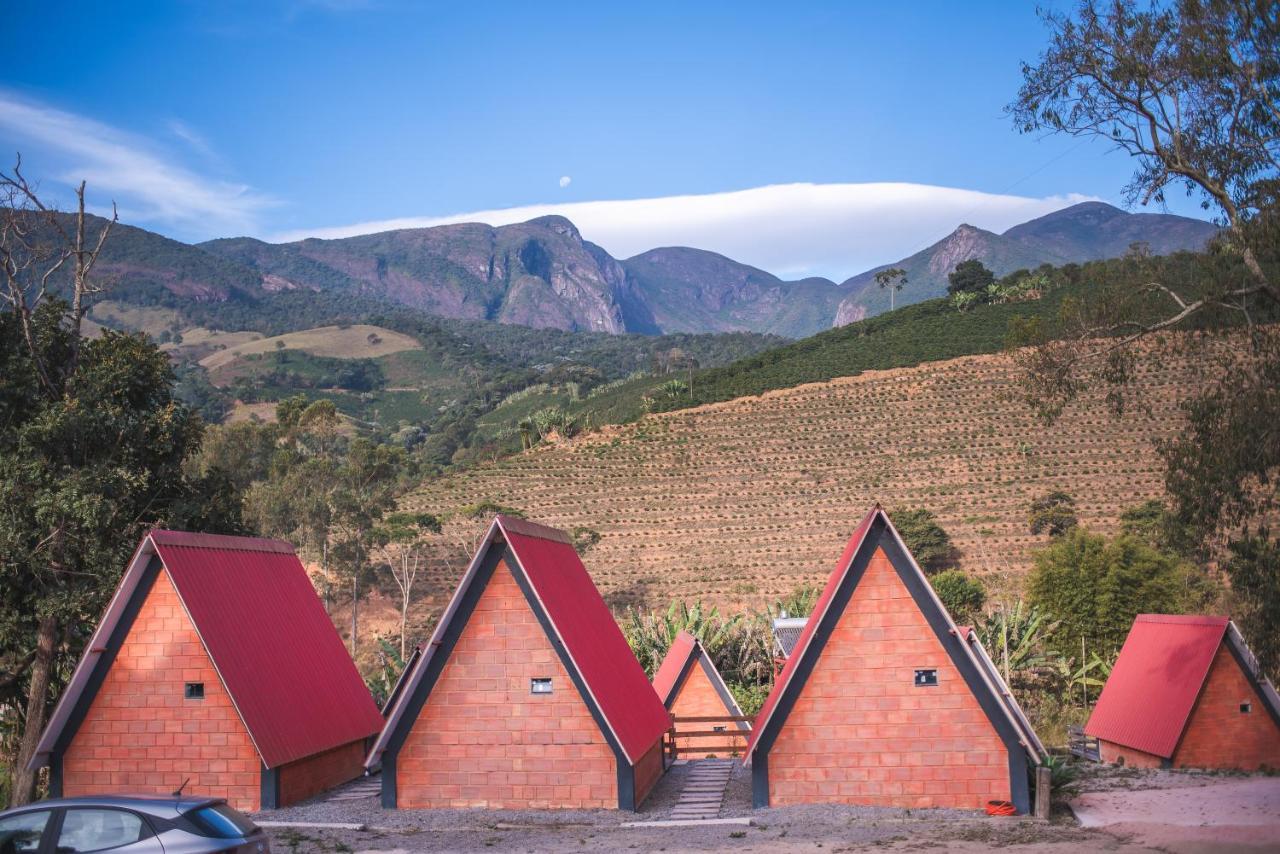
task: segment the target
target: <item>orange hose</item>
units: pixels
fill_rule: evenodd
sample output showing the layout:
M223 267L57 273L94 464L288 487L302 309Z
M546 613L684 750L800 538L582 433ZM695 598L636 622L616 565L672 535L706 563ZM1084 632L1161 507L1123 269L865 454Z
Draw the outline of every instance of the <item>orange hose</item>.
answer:
M1016 809L1011 802L999 800L987 801L986 810L987 814L993 816L1009 816L1016 815Z

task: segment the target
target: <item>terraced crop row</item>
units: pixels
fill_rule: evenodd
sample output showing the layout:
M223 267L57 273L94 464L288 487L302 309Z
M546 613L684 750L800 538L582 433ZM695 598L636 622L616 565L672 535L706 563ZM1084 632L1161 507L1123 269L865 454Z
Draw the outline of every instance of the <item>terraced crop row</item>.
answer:
M1091 393L1052 427L1043 427L1016 398L1015 367L1007 356L980 356L835 380L658 416L547 447L424 485L406 504L439 513L486 501L520 509L531 518L569 530L584 526L602 535L583 558L600 589L616 604L702 598L728 605L757 605L783 595L799 583L823 580L861 516L877 500L888 508L925 506L935 512L958 546L961 568L986 577L996 593L1015 589L1030 564L1030 552L1045 540L1027 533L1026 512L1032 498L1058 488L1075 495L1085 526L1111 533L1122 510L1162 493L1162 465L1152 442L1180 430L1179 400L1197 385L1195 366L1167 345L1153 358L1141 361L1137 385L1144 405L1117 419L1106 413L1099 393ZM458 578L458 554L433 561L427 585L430 593L447 595ZM455 534L472 523L456 520Z

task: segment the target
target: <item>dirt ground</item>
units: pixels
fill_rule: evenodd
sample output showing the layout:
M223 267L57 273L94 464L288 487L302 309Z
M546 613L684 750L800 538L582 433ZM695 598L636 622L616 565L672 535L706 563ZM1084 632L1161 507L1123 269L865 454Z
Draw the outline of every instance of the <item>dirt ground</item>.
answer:
M1065 801L1057 803L1049 823L1027 818L994 818L966 810L914 810L840 806L804 806L751 810L749 773L737 768L726 795L721 817L750 819L751 825L708 825L693 827L623 826L666 819L689 769L678 765L665 776L638 814L598 811L382 810L375 798L334 803L322 799L256 816L258 820L357 823L367 828L359 831L295 827L270 829L276 852L561 851L565 850L802 852L942 850L964 852L1001 850L1050 854L1084 851L1126 852L1161 851L1194 854L1213 851L1252 852L1280 850L1280 778L1087 768L1076 799L1101 827L1082 826Z

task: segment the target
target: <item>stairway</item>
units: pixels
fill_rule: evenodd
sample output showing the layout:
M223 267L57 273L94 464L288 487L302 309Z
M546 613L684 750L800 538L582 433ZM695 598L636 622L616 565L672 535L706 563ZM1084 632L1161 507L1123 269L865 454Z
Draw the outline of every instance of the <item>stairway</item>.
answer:
M721 806L735 759L703 759L691 761L692 767L670 816L674 820L697 820L718 818Z

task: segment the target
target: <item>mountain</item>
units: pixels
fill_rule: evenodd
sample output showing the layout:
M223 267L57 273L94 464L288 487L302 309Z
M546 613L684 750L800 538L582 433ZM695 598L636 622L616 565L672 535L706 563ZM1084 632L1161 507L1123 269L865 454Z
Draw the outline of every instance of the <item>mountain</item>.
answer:
M890 305L890 295L874 282L875 274L884 268L897 267L906 271L907 284L894 295L894 305L901 307L945 294L948 274L962 261L978 258L999 277L1020 268L1034 268L1047 261L1053 262L1061 259L1050 259L1000 235L963 223L946 238L919 252L894 264L877 267L849 279L841 286L849 295L841 301L834 316L834 326L842 326L888 310Z
M893 264L882 265L846 280L840 287L848 292L837 309L834 325L843 325L889 309L889 294L874 283L876 272L891 267L906 269L908 284L894 296L899 307L946 294L947 276L960 261L977 258L1000 277L1021 268L1033 269L1043 264L1079 263L1123 256L1133 243L1145 243L1153 254L1164 255L1183 250L1200 251L1219 230L1209 222L1168 214L1132 214L1101 202L1083 202L995 234L963 223L949 236L922 251Z
M200 247L297 287L340 290L381 298L445 317L495 321L543 328L615 332L627 331L622 305L631 301L623 267L599 248L583 240L575 226L564 217L550 216L499 228L476 223L384 232L334 240L310 239L288 244L269 244L245 238L209 241Z
M643 300L652 315L656 331L758 331L803 338L824 328L846 290L827 279L813 278L788 282L757 268L733 260L713 252L685 247L670 247L651 250L622 262L637 297Z
M791 281L715 253L690 247L660 247L621 261L588 240L563 216L546 216L522 223L496 227L475 223L399 230L332 240L310 239L277 245L246 237L213 240L193 246L121 224L106 245L99 269L114 279L113 297L128 303L174 307L198 305L223 307L229 318L251 315L257 300L276 293L292 291L397 304L448 319L488 321L546 329L653 334L744 331L799 338L887 310L890 296L873 283L880 266L838 284L820 277ZM1102 203L1085 203L1024 223L998 235L966 224L938 243L895 264L907 270L908 284L895 298L898 306L944 295L948 276L958 262L976 257L1001 276L1018 269L1120 256L1135 242L1145 242L1155 254L1201 248L1217 230L1209 223L1176 216L1128 213Z

